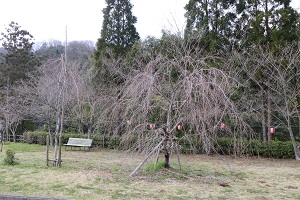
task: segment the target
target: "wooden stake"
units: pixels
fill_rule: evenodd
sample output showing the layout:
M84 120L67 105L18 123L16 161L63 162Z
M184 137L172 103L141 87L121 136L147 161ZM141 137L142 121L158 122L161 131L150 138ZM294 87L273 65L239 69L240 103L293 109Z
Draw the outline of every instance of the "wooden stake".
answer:
M46 140L46 165L48 168L49 164L49 135L47 135Z
M149 153L146 157L136 168L130 175L131 176L133 176L136 172L146 161L160 146L164 141L165 139L164 137L161 142Z
M58 159L57 166L61 167L61 155L62 141L62 136L59 136L59 148Z
M157 153L155 161L155 166L157 163L159 158L160 150L159 148L157 151Z
M176 151L178 159L179 167L180 170L182 170L181 162L180 161L180 157L178 149L178 144L176 141Z
M2 152L3 146L3 141L1 139L1 148L0 152Z

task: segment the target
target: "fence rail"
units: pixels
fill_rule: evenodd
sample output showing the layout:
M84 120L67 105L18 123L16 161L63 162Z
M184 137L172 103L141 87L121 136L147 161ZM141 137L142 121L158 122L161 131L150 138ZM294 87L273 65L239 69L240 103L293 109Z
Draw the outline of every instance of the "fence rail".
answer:
M8 140L5 135L1 134L0 135L0 141L8 142L12 142L14 141L14 137L13 135L9 135L8 138ZM22 135L16 135L15 138L16 142L23 142L24 140L24 136Z

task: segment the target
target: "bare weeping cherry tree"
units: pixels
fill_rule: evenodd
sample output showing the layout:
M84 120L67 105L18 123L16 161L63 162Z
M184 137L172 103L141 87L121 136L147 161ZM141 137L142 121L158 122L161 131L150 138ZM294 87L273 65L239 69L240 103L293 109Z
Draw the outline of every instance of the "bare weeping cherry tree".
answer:
M240 138L246 135L252 131L244 122L230 96L234 91L234 85L239 84L236 80L232 78L218 67L226 62L220 58L205 55L199 48L195 50L189 42L179 39L176 37L169 40L169 46L165 54L160 54L150 61L145 65L141 62L139 67L135 67L135 69L141 69L127 76L126 81L122 89L120 97L103 113L111 119L121 116L124 122L118 126L125 126L123 135L123 142L132 141L134 137L138 137L137 142L133 149L138 149L148 154L147 158L159 148L163 151L165 159L165 167L170 168L170 158L172 151L177 151L178 141L184 138L197 137L202 144L204 151L209 155L214 149L213 141L221 132L219 127L221 123L228 123L226 129L223 133L231 136L236 139L235 146L237 151L243 151L238 143ZM182 130L181 134L177 134L176 127L183 124L186 129ZM149 128L149 124L156 124L154 131ZM144 160L131 175L133 175L145 160ZM130 125L126 125L126 120L130 120ZM191 147L194 145L191 140Z

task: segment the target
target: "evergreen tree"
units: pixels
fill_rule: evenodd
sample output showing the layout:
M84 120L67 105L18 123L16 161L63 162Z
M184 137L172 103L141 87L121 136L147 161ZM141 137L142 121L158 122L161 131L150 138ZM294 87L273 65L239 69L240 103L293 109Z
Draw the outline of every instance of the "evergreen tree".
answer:
M270 42L274 45L281 44L279 45L286 43L284 42L289 42L298 41L300 37L299 33L297 33L297 28L300 28L300 16L298 12L296 10L289 6L286 7L278 10L274 13L274 21L276 21L277 22L273 24L273 29L272 29L270 37L271 37L271 41Z
M107 7L103 9L103 16L104 20L102 25L101 36L98 40L96 50L94 54L95 58L95 64L102 78L108 78L108 71L107 67L103 62L103 56L107 58L112 57L116 58L117 57L125 55L140 37L134 26L138 19L133 15L131 11L133 7L129 0L106 0Z
M1 37L2 45L7 52L1 55L4 57L6 65L10 66L7 72L6 77L10 77L10 81L13 82L17 80L26 78L26 73L34 69L35 66L39 64L38 60L34 56L32 47L34 43L33 41L33 37L27 30L22 30L18 23L11 22L8 28L6 28L6 33L1 33L2 39Z
M203 38L202 47L210 47L209 50L219 49L219 45L238 44L247 47L253 44L269 45L274 46L287 42L291 42L299 39L299 34L297 34L297 27L299 27L299 13L294 9L290 7L290 0L241 0L237 1L231 0L190 0L188 4L185 6L186 12L187 23L185 32L186 36L196 33L202 32Z
M299 13L294 9L290 5L290 1L282 0L257 0L253 2L248 0L246 9L253 11L249 13L248 17L250 20L250 27L246 30L243 31L247 32L246 44L248 45L253 43L267 45L275 46L287 42L291 42L296 40L300 37L296 33L297 26L299 26Z
M209 49L209 50L214 51L220 47L220 45L227 44L231 39L233 30L232 25L237 16L233 11L234 1L230 0L191 0L186 4L185 9L186 10L185 17L187 18L187 22L185 30L185 36L189 37L193 34L201 32L203 39L201 42L202 46Z
M45 42L39 47L35 50L35 55L39 57L40 57L41 61L44 62L50 59L57 59L61 58L61 55L64 54L65 48L61 41L54 40L53 41L47 42Z
M132 47L136 40L139 40L139 36L134 25L137 21L137 18L133 15L131 11L133 6L129 0L106 0L107 7L103 9L103 14L104 18L101 32L101 36L98 40L97 47L97 51L102 51L108 48L113 52L116 56L123 55Z

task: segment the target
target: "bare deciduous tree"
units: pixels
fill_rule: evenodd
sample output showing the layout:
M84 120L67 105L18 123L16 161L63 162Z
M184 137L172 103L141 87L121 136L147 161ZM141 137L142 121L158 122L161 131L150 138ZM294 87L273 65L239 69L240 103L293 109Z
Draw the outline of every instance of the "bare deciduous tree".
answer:
M21 121L24 119L23 111L22 107L17 103L18 99L12 96L8 96L7 98L7 102L3 103L5 104L0 105L1 108L0 109L1 115L3 116L5 123L5 138L8 142L10 133L11 133L13 137L13 141L16 142L16 130Z
M268 101L268 115L273 115L268 119L273 118L272 125L270 120L269 123L268 128L273 127L280 127L284 129L289 133L294 149L296 159L300 161L300 153L295 137L295 132L292 126L299 120L299 112L300 108L299 104L300 94L300 84L299 80L300 74L299 68L300 62L299 48L297 44L291 44L293 45L288 45L278 48L277 52L267 49L256 47L247 53L245 56L249 63L256 63L251 65L244 63L242 67L245 71L247 71L250 78L257 83L261 82L257 75L264 71L264 75L265 79L264 83L267 93L266 93ZM271 140L271 136L269 136L269 143ZM271 134L269 129L269 135Z
M98 115L98 109L101 98L97 94L92 85L93 75L91 73L81 69L81 65L79 65L74 63L68 67L68 74L70 78L70 90L74 95L72 100L70 100L71 113L74 118L73 118L78 124L78 130L80 133L84 133L83 126L87 127L88 138L91 138L93 131L95 127L95 122Z
M221 123L227 123L227 127L224 133L232 136L236 139L243 135L246 135L252 131L244 122L237 108L230 98L231 94L233 93L234 87L238 82L229 76L222 70L218 69L218 65L225 61L213 56L207 56L199 49L192 48L189 43L177 37L170 38L168 51L163 55L159 55L144 65L133 68L141 70L134 71L125 78L127 80L122 88L119 96L103 114L110 119L122 118L122 122L116 129L123 128L123 137L124 141L137 136L139 137L135 148L148 153L153 150L160 141L162 141L166 168L170 166L169 162L172 149L175 149L178 140L193 136L197 137L202 144L207 155L212 152L214 147L213 142L214 138L221 132L219 127ZM178 134L176 127L182 123L187 129ZM151 131L149 127L149 123L154 123L157 129ZM130 120L130 126L124 128L126 120ZM236 151L243 151L236 142ZM110 68L117 68L116 64ZM214 63L215 67L210 65Z

